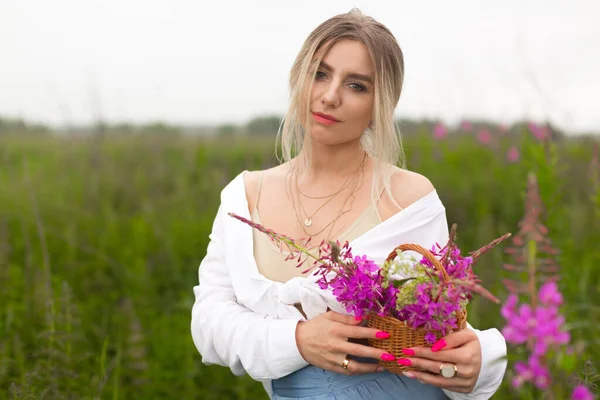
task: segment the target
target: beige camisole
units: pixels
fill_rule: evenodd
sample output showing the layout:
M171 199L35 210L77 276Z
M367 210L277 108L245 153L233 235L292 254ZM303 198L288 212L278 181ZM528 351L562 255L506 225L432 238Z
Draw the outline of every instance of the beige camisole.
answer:
M281 282L286 282L294 277L308 276L313 270L301 273L312 266L310 259L300 267L297 267L297 259L284 260L289 253L286 249L279 249L278 245L272 242L267 235L253 228L253 250L259 272L269 280ZM371 204L365 210L337 239L343 244L346 240L350 242L364 233L381 223L381 218L377 207ZM258 207L263 174L260 175L254 210L251 212L251 221L262 224L258 210ZM314 255L318 251L314 248Z

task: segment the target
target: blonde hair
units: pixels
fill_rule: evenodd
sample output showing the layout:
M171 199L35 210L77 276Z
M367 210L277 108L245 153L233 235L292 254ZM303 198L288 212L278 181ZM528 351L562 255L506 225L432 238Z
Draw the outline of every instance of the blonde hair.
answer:
M291 68L289 83L290 91L290 105L278 132L276 145L281 151L279 162L289 162L296 157L295 163L291 163L296 173L300 170L305 171L310 163L310 151L303 151L304 157L298 157L305 143L310 143L310 135L306 135L302 122L309 121L309 94L312 88L315 73L325 53L338 41L347 39L359 41L367 47L374 67L374 107L371 127L367 128L361 138L362 148L376 161L373 173L372 198L374 203L381 192L381 185L395 204L390 182L393 169L387 168L390 164L405 167L400 131L395 122L394 113L401 94L404 75L404 63L402 51L392 33L382 24L370 17L364 15L355 7L348 13L337 15L320 24L306 39Z

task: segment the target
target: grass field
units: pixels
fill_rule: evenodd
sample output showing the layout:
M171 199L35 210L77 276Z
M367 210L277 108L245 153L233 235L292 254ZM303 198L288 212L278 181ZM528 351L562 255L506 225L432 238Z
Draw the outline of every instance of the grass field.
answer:
M9 135L0 136L0 373L1 399L265 399L262 386L247 377L234 377L226 367L204 366L192 342L189 327L197 269L205 251L221 188L242 170L264 168L275 163L272 138L235 138L206 140L182 136L157 134L93 137L64 137ZM506 232L517 233L523 214L527 173L536 172L547 211L543 219L554 245L559 249L560 283L567 305L564 309L573 340L587 346L575 369L582 375L588 359L588 371L599 364L600 302L600 172L593 160L593 139L571 139L542 144L528 132L494 133L491 143L482 143L470 132L455 133L438 140L426 129L405 139L404 144L409 168L427 176L434 183L447 209L449 223L458 222L460 247L471 250ZM501 278L512 276L500 266L509 260L499 248L480 260L477 271L487 288L503 300L508 295ZM477 299L469 307L470 322L481 329L504 326L499 305ZM497 398L519 398L509 390L510 372ZM506 153L513 144L519 151L519 160L507 161Z

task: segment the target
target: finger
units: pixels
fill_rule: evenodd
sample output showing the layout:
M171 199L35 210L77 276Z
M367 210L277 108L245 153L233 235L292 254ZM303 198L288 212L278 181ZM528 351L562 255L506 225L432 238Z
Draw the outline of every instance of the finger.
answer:
M471 380L469 379L456 376L452 378L446 378L440 375L419 371L405 371L403 375L410 378L419 380L424 383L436 386L442 388L456 391L464 393L468 393L472 385Z
M349 358L349 362L346 370L340 365L333 365L331 371L341 373L345 375L352 375L379 372L383 370L383 368L377 364L363 363Z
M387 339L390 337L389 333L379 330L375 328L370 328L362 326L349 326L341 326L339 331L342 336L346 338L367 339Z
M434 352L444 349L448 350L451 349L460 347L465 344L473 340L477 340L477 336L473 330L469 329L464 329L457 332L450 333L433 344L431 348Z
M409 349L402 349L403 354L412 358L417 358L438 361L442 361L451 362L455 364L459 363L463 363L468 357L462 353L465 353L464 349L459 349L441 350L434 353L429 347L414 347Z
M418 369L432 373L435 375L440 375L440 367L443 362L419 358L400 358L396 361L401 365L414 367ZM460 377L469 380L477 379L476 370L469 364L458 364L447 360L443 363L451 363L457 366L457 369L455 377Z
M346 325L350 325L355 326L361 324L364 318L351 316L349 315L345 315L332 311L328 311L325 315L327 318L333 321L341 323Z
M436 357L431 355L431 353L438 353L443 350L446 351L453 349L457 349L472 341L478 341L477 335L471 329L464 329L464 330L452 333L438 340L430 347L421 346L404 349L403 352L408 355L413 355L412 351L420 357L425 357L432 359L437 359Z
M460 336L454 336L450 335L437 341L431 348L420 346L404 349L402 351L404 355L426 358L436 360L445 360L449 361L469 363L471 359L475 359L477 355L479 347L478 337L471 331L472 335L467 333ZM464 339L469 339L465 343ZM446 358L451 356L452 359Z
M357 343L347 342L343 342L340 347L340 351L344 353L359 357L370 358L376 360L395 361L396 357L380 349L374 347L362 345Z
M401 358L397 360L398 364L405 366L410 366L425 371L435 374L439 374L441 362L420 358Z

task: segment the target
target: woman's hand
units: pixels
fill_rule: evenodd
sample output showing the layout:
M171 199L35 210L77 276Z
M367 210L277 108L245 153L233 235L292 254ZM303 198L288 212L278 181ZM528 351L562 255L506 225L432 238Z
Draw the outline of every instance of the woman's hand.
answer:
M376 364L361 363L350 356L356 356L377 359L384 359L394 361L395 357L373 347L349 342L348 338L365 339L370 338L383 339L388 337L387 333L380 332L376 329L359 326L362 321L350 316L343 315L332 311L329 311L311 320L298 323L296 331L296 342L301 355L311 365L327 370L347 375L370 373L384 370ZM342 363L348 354L350 361L346 369L342 368Z
M402 373L408 377L416 379L422 382L443 388L451 391L463 393L471 393L475 387L481 368L481 347L477 336L471 329L465 329L458 332L452 333L436 342L431 348L423 347L416 347L402 350L407 356L398 360L399 364L415 366L428 372L412 371ZM451 378L446 378L440 374L440 366L444 363L454 364L457 368L455 376Z

